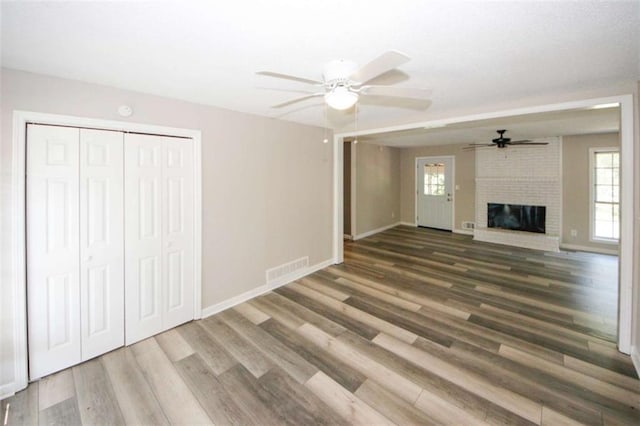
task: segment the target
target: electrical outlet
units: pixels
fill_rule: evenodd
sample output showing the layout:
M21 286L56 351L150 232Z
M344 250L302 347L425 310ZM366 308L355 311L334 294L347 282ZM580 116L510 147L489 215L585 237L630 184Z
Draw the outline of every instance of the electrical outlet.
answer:
M577 235L578 233L576 229L571 229L570 231L570 235L573 237L577 237Z
M392 211L391 216L392 219L395 218L395 212L393 212Z

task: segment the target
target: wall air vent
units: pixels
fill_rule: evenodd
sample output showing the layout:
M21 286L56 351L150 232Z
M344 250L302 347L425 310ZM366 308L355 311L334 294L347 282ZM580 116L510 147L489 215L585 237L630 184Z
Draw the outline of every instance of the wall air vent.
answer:
M296 272L302 269L308 268L309 264L309 258L310 257L306 256L278 266L273 268L268 269L266 272L266 278L267 284L271 284L275 282L286 281L286 278L290 276L294 276Z
M463 221L462 224L462 229L472 230L475 229L475 223L473 222L467 221Z

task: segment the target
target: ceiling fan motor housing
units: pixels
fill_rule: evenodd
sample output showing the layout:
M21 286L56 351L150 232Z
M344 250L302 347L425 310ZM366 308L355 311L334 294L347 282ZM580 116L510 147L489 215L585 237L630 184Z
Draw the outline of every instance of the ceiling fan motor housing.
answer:
M325 83L332 85L348 85L350 76L358 70L358 66L355 62L346 60L334 60L325 64L324 69L323 76Z
M492 140L493 143L497 144L498 148L504 148L507 146L506 145L510 144L511 139L507 137L503 136L506 131L507 130L496 130L499 135L499 137Z

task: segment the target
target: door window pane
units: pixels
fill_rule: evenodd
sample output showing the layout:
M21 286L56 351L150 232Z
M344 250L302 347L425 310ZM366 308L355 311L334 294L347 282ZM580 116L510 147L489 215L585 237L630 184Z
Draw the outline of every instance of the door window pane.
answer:
M445 165L442 163L433 163L429 164L425 164L423 172L424 174L424 186L423 191L424 195L432 195L441 196L445 194Z

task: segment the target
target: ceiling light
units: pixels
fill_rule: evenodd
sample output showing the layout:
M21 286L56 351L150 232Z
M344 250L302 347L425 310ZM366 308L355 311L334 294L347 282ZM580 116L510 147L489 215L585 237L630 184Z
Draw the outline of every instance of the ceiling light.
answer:
M332 91L324 95L327 104L331 107L338 110L345 110L355 105L358 100L358 94L350 91L346 87L338 86Z
M429 124L425 126L424 125L424 129L432 129L445 127L448 125L446 124L439 123L435 123L433 124Z
M591 107L591 109L604 109L617 107L620 105L617 103L607 103L605 104L601 104Z

